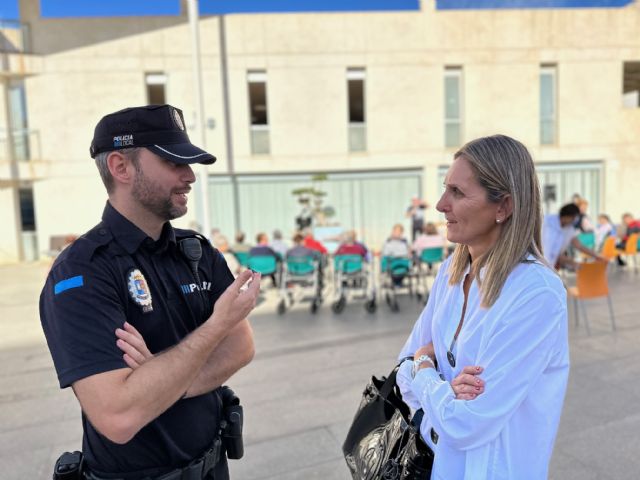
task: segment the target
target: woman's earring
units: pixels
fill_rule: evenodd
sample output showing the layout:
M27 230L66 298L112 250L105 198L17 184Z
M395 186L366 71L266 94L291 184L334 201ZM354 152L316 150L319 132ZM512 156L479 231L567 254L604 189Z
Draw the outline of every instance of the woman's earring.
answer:
M497 224L501 223L501 220L500 219L496 219L496 223L499 223Z

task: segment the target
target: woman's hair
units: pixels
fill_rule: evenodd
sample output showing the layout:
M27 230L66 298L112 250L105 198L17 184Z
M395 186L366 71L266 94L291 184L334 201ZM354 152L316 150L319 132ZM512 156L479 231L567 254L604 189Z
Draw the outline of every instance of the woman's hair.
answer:
M477 180L486 191L488 202L498 203L507 195L511 196L513 209L511 215L503 221L501 233L495 245L488 251L478 258L473 260L473 273L478 282L482 298L482 306L489 308L495 303L508 276L515 267L530 255L546 264L542 256L541 235L542 215L539 184L532 159L526 147L518 141L503 135L496 135L477 139L466 144L454 155L454 159L463 158L469 162ZM450 267L450 285L461 283L470 258L468 245L457 244ZM479 274L483 267L486 268L481 279Z

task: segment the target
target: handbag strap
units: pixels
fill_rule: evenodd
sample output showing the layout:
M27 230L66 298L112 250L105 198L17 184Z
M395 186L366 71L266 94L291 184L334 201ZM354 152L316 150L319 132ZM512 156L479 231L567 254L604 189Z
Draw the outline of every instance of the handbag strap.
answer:
M396 378L397 372L400 366L404 361L408 360L412 360L415 358L412 356L403 357L390 373L387 377L384 383L380 389L380 393L384 398L388 397L396 386Z

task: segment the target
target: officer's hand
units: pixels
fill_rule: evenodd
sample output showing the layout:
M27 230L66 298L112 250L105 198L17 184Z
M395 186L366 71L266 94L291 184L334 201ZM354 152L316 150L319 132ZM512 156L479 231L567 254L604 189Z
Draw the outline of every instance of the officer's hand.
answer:
M479 366L466 366L457 377L452 380L451 385L453 390L456 395L456 399L467 400L472 400L484 392L484 382L478 375L482 373L483 368Z
M233 328L237 323L246 318L256 305L256 301L259 293L261 274L249 270L245 270L239 274L235 280L218 299L214 306L214 312L211 318L217 322L221 322L229 328ZM247 282L250 282L246 288L243 288Z
M153 354L149 351L141 334L131 325L126 321L123 329L118 328L115 333L118 338L117 345L124 353L123 357L127 365L134 370L151 358L153 358Z

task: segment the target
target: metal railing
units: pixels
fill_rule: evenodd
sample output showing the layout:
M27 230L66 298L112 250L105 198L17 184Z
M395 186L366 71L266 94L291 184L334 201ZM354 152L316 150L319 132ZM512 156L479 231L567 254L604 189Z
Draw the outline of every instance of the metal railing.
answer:
M33 160L37 160L41 159L39 131L26 129L13 130L13 154L16 161L21 162L27 162ZM0 128L0 161L8 161L6 130Z

